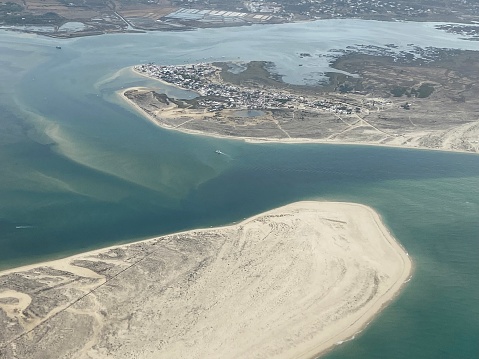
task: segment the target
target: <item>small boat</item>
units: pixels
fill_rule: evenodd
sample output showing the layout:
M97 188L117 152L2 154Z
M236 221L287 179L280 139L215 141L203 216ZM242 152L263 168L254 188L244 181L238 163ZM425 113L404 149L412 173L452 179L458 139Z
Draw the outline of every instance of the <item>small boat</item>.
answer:
M61 46L56 46L56 49L61 49Z
M215 153L219 154L223 154L224 153L219 150L215 150Z

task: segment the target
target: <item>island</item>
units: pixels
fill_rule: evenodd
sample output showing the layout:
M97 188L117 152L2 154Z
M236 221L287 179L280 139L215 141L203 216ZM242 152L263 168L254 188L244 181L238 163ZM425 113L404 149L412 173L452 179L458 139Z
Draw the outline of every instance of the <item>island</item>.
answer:
M5 358L237 358L309 358L324 352L351 338L365 327L397 294L411 275L412 263L407 253L391 235L376 212L369 207L351 203L303 201L281 207L224 227L193 230L88 252L62 259L0 272L0 357Z
M121 91L120 95L150 120L162 127L190 133L257 141L340 143L365 144L479 153L479 90L476 85L479 72L479 52L469 51L416 48L419 56L406 52L388 52L383 49L367 48L351 48L332 62L332 68L342 72L326 72L327 82L310 85L293 85L283 82L280 75L273 71L274 64L258 61L247 62L220 62L179 65L143 64L131 68L136 73L194 93L196 97L192 99L174 98L148 88L132 88ZM313 56L307 53L298 53L299 58Z

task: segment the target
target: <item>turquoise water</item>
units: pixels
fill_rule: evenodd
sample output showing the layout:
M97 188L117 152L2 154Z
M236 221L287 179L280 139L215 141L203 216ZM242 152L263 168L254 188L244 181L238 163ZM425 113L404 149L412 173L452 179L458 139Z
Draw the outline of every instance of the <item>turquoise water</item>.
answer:
M382 45L394 42L405 47L413 34L422 33L413 40L423 46L478 48L478 44L461 40L433 29L430 24L327 21L307 24L135 35L117 35L64 41L0 32L0 160L0 267L5 268L113 244L191 228L223 225L283 204L302 199L338 200L365 203L377 209L390 229L413 257L416 267L414 277L398 298L355 339L336 347L326 358L479 358L479 264L479 155L407 150L361 146L252 144L182 134L158 128L124 105L114 92L129 86L162 86L156 82L135 76L121 68L145 61L184 63L209 59L274 60L279 72L293 83L320 79L328 63L323 57L299 58L296 53L323 54L329 49L356 44ZM216 148L227 154L218 157ZM54 49L60 43L63 50Z

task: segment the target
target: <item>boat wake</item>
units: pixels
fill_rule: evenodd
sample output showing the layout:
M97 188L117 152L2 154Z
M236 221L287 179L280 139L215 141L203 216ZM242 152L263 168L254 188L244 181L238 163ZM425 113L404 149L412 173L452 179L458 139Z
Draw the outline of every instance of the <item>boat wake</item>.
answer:
M227 154L219 150L215 150L215 152L216 154L225 156L230 158L232 157Z

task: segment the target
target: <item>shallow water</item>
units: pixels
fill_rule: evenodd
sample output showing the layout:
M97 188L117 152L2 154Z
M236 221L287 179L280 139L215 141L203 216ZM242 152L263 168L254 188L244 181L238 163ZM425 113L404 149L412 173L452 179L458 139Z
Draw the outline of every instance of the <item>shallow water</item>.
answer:
M400 296L358 337L337 347L326 358L479 358L479 292L477 254L479 250L479 155L360 146L277 144L254 144L183 134L158 128L127 107L116 95L116 91L130 86L150 86L165 89L158 82L139 77L121 68L141 62L182 63L209 60L274 60L278 72L288 81L295 83L320 80L328 59L319 56L328 50L356 44L383 45L394 42L405 48L414 39L415 45L449 47L477 48L478 44L435 30L431 24L401 23L383 23L352 20L225 29L211 29L192 32L113 35L63 41L4 32L0 33L0 157L2 165L0 178L0 267L5 268L113 244L191 228L222 225L289 202L304 199L338 200L365 203L377 209L390 229L414 259L416 267L414 277ZM306 52L314 56L300 59L299 54ZM217 148L226 155L215 154ZM173 95L177 89L167 88Z

